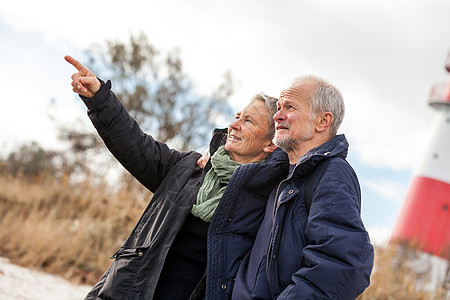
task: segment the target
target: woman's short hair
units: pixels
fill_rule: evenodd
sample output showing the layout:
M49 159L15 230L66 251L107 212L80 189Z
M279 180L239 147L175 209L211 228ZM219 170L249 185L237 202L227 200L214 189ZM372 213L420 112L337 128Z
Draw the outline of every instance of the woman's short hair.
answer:
M275 125L273 117L274 115L277 111L277 103L278 99L274 97L269 96L262 92L257 94L252 97L249 105L258 100L263 101L269 113L268 116L269 125L268 130L266 136L267 139L273 139L275 134Z

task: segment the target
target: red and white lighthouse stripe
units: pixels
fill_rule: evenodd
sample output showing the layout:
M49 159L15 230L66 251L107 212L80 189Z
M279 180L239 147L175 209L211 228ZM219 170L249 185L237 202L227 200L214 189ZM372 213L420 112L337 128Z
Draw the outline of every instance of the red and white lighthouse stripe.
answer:
M435 111L435 115L430 143L420 164L415 172L407 195L392 235L391 241L399 241L411 243L425 252L439 256L450 260L450 81L446 84L433 86L430 96L429 104ZM447 70L450 74L450 52L446 64Z

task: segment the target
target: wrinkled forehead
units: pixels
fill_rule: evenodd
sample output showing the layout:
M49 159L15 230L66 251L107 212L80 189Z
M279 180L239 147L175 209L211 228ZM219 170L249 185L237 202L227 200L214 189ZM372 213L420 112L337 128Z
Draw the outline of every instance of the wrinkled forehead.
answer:
M313 95L315 91L316 85L317 84L312 81L299 81L292 84L285 89L281 91L279 99L279 101L293 100L294 101L308 102L311 98Z

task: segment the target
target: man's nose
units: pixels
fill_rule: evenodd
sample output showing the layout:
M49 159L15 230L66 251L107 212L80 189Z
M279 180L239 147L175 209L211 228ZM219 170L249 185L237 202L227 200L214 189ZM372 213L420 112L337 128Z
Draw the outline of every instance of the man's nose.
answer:
M281 109L279 110L275 113L275 114L273 118L275 122L276 121L285 120L286 117L282 109Z

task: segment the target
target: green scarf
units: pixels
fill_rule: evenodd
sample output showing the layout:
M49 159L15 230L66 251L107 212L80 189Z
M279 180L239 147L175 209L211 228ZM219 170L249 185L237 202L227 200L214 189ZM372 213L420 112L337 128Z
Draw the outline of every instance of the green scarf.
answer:
M203 183L198 192L196 204L194 204L191 212L194 216L198 217L207 222L210 222L221 198L235 169L242 164L232 160L223 145L222 147L221 145L211 158L212 168L207 172Z

